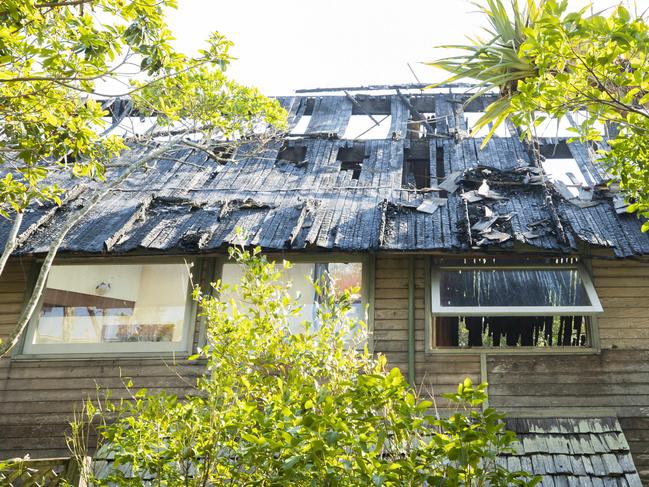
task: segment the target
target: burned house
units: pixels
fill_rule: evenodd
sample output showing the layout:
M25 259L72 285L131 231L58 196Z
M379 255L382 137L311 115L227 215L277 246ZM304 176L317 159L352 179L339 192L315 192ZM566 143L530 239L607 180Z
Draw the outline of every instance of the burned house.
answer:
M196 375L196 365L184 359L203 342L205 332L190 299L186 262L192 263L196 281L235 280L240 269L226 258L229 244L260 245L269 255L294 261L290 276L307 316L316 299L304 278L328 271L340 284L361 286L357 310L368 309L370 349L385 354L390 364L401 368L411 383L434 395L442 413L446 404L439 394L452 390L466 377L489 383L489 405L505 411L520 440L517 453L501 460L511 466L544 475L544 485L637 485L649 479L649 238L640 231L641 221L625 211L624 202L602 165L596 163L596 148L558 135L529 145L507 126L481 148L482 137L470 137L470 126L490 102L489 95L467 102L468 96L447 89L429 93L390 89L377 94L358 92L309 93L279 99L289 112L290 132L257 152L243 143L226 163L216 164L207 153L184 146L118 186L74 228L63 243L34 318L11 355L0 360L0 458L19 456L45 457L66 454L64 431L75 407L99 385L119 393L123 377L131 377L140 388L186 391L177 374ZM32 207L24 217L21 242L0 280L0 337L10 334L51 238L68 216L90 198L95 184L61 181L71 189L61 207ZM0 222L1 241L7 236L9 223ZM176 369L166 366L173 354L178 362ZM117 177L123 168L114 167L108 177Z

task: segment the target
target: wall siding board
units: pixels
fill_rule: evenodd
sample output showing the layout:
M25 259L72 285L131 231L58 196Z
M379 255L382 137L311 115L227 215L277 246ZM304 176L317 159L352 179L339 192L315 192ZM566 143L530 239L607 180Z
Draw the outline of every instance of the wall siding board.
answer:
M609 408L617 414L645 482L649 482L649 299L649 263L645 261L624 261L594 260L591 265L594 282L606 312L598 319L601 353L590 355L514 355L492 354L487 357L487 379L489 383L490 405L505 411L511 416L545 414L555 409L565 415L581 416L591 408ZM147 387L154 391L165 389L184 395L190 392L201 365L183 360L168 365L162 359L129 357L116 359L52 360L0 360L0 458L29 454L35 457L63 455L67 452L63 435L75 409L83 398L96 394L96 385L112 389L118 398L123 378L132 378L137 387ZM378 254L375 260L374 301L374 350L387 356L389 367L398 367L407 376L408 352L408 255ZM441 414L448 413L450 405L438 395L453 390L467 376L476 382L482 380L479 354L436 354L425 351L426 316L425 293L426 258L417 255L415 262L415 383L423 393L432 395ZM30 272L31 261L11 261L0 281L0 336L8 334L18 318ZM185 384L177 376L185 377Z
M32 267L32 259L13 259L8 262L0 278L0 339L4 339L11 334L18 319L25 299L26 284L29 279ZM0 359L0 371L2 370L2 366L4 359Z
M637 467L645 483L649 481L649 300L645 298L649 293L649 266L646 262L608 261L594 259L592 263L593 280L605 311L597 320L602 351L599 355L569 356L538 355L534 356L514 356L492 355L487 359L490 405L513 415L555 409L578 415L587 412L589 408L609 408L615 411L626 434Z
M82 400L97 396L97 388L112 390L114 400L126 395L123 385L126 378L132 378L136 388L145 387L155 392L163 389L183 395L191 391L194 380L199 370L196 364L183 360L176 361L147 358L62 360L21 360L7 357L0 360L0 459L30 454L33 458L69 455L64 436L75 410L79 411ZM13 330L23 305L32 267L32 260L10 260L0 280L0 337L4 338Z

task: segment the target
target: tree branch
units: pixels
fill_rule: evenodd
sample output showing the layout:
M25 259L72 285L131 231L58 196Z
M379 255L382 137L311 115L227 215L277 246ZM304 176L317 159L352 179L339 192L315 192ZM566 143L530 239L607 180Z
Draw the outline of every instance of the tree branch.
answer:
M110 69L92 76L82 77L66 77L44 76L28 76L9 78L0 78L0 83L21 82L51 82L59 84L63 84L63 82L90 81L94 81L110 75L115 72L125 64L122 62ZM83 92L87 90L79 90Z
M67 80L63 78L59 79L52 78L46 80L69 89L85 93L91 93L91 94L107 98L118 98L127 97L144 89L156 83L165 79L174 77L184 73L208 63L210 60L206 58L198 58L194 64L186 67L178 71L168 73L147 81L147 82L142 85L121 93L113 94L102 93L94 91L90 92L81 88L67 84ZM13 78L9 80L0 79L0 82L13 81L17 80L19 78ZM69 80L72 81L81 80L81 78L71 79Z
M54 8L66 6L74 6L81 5L94 2L91 0L65 0L58 2L45 2L39 3L34 6L37 8Z
M15 217L3 251L0 257L0 277L2 274L5 266L10 256L14 250L17 244L17 236L21 225L23 220L24 212L18 212Z
M583 66L586 70L594 79L599 87L608 97L611 101L607 102L605 100L597 99L599 102L607 104L614 107L619 110L627 111L649 118L649 114L623 102L617 97L612 94L606 85L594 70L582 57L574 48L573 44L568 43L573 54Z

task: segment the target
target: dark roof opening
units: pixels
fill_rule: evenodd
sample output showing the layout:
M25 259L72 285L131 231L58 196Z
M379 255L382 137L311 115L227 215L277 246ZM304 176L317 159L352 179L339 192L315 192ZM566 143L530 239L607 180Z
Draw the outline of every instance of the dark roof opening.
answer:
M422 140L421 142L411 141L410 146L404 150L404 155L402 177L402 187L421 189L430 187L431 174L430 173L430 147L427 140Z
M556 143L547 143L539 145L540 153L544 158L549 159L572 159L573 156L566 142L564 141L560 141Z
M284 143L280 149L277 156L277 162L284 163L289 163L294 164L300 167L306 165L306 147L302 145L297 145L289 141Z
M362 165L365 158L365 149L364 144L354 144L350 147L342 147L338 149L337 159L340 163L340 171L352 171L352 179L358 180L362 169Z
M218 163L221 164L225 164L230 161L231 161L234 155L235 150L235 146L232 144L221 144L211 149L211 153L215 156Z

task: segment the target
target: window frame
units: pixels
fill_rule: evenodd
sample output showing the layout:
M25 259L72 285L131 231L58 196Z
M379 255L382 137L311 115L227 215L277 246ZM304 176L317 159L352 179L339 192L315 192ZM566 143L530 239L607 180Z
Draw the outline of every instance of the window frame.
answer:
M601 353L601 347L599 333L598 316L604 312L598 297L589 271L590 266L588 261L569 264L539 263L526 263L519 265L509 265L487 264L483 265L469 264L437 264L433 258L429 258L425 275L425 354L430 355L471 355L481 357L481 362L485 360L487 356L502 355L593 355ZM590 292L594 292L601 311L588 315L582 314L587 317L590 336L590 343L588 347L539 347L531 346L503 347L437 347L435 343L436 316L494 316L493 312L485 315L484 308L478 313L471 315L465 312L455 313L435 312L433 306L433 293L436 288L439 298L439 270L446 268L478 268L482 269L495 268L510 268L514 269L531 268L579 268L588 296L592 299ZM524 316L518 313L499 315L500 316ZM527 315L539 315L539 307L535 307L535 312ZM549 315L557 315L555 311ZM438 273L435 281L435 273Z
M68 359L80 358L87 359L99 359L123 357L138 357L182 356L191 354L194 343L194 335L197 318L197 304L192 298L192 282L198 282L202 274L203 263L201 259L191 256L184 257L178 256L160 257L156 256L148 257L135 257L126 256L119 258L98 259L93 257L83 259L77 258L61 259L54 262L53 266L80 265L159 265L185 263L192 267L192 279L188 280L182 335L182 339L178 342L122 342L100 343L58 344L32 344L31 340L38 325L44 296L41 296L33 314L21 337L21 341L13 358L21 359L53 358ZM42 260L36 263L38 270L42 265ZM33 289L35 281L28 288Z
M370 253L359 254L349 253L318 253L304 254L272 253L265 254L269 261L279 263L284 260L297 264L316 263L362 263L362 276L361 301L363 311L367 310L366 315L367 338L366 342L369 352L373 353L374 341L374 299L375 263L374 254ZM224 264L231 264L235 263L226 255L217 257L212 283L221 278ZM199 346L204 346L206 337L205 323L201 322Z
M516 316L567 315L595 316L603 313L603 308L591 279L583 266L579 264L567 264L549 265L538 264L540 265L523 265L519 266L509 265L493 265L439 266L431 269L431 306L433 315L438 316ZM578 271L591 304L590 306L462 306L441 306L441 294L440 290L441 272L447 270L521 270L524 269L546 269L550 270L559 269L574 269Z

